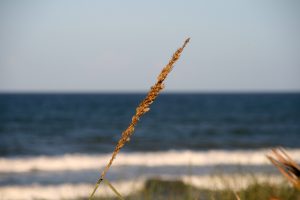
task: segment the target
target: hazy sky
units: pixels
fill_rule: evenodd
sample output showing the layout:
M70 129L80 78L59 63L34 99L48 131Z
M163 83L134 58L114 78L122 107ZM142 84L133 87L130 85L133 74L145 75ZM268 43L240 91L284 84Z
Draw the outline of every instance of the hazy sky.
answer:
M300 0L247 0L167 1L152 0L146 1L121 1L73 1L12 1L8 0L0 2L0 92L10 91L84 91L88 92L107 91L146 91L155 81L158 74L173 53L182 43L186 37L191 37L191 41L166 82L166 90L171 91L293 91L300 91Z

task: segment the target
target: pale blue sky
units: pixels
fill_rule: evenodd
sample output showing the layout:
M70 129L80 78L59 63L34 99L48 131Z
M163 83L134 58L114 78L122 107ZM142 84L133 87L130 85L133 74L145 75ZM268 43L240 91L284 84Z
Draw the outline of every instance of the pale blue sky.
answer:
M186 37L191 37L191 42L185 51L166 82L166 90L171 91L226 92L243 91L300 91L300 0L247 0L171 1L130 1L57 1L6 1L0 2L0 92L6 92L20 91L25 92L43 91L100 92L116 91L127 92L146 91L155 81L158 74L173 53L182 43Z

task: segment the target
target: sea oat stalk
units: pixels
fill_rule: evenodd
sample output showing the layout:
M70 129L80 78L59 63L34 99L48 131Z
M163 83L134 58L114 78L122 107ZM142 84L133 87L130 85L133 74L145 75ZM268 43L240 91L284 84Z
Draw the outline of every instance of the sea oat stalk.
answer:
M163 83L167 76L169 74L173 67L175 63L180 57L181 54L188 42L189 42L190 38L187 38L181 48L177 49L177 50L169 61L167 65L163 68L161 72L157 78L157 82L153 85L145 98L139 105L136 109L136 113L135 114L132 118L131 122L125 131L122 132L122 135L116 146L108 163L102 172L100 177L97 182L91 194L89 199L92 199L98 187L101 182L105 177L114 160L121 149L130 139L130 138L134 131L134 129L138 122L141 116L143 115L150 110L150 106L164 87Z

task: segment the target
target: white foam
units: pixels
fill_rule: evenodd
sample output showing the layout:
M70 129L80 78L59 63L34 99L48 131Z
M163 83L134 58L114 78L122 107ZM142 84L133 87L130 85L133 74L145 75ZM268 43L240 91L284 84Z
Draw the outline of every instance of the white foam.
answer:
M16 186L8 186L0 187L0 199L13 200L29 200L38 199L53 200L66 199L87 198L93 188L93 184L63 184L59 185L54 185L46 186L38 185ZM211 189L220 189L229 188L234 190L238 190L246 187L253 182L253 175L237 175L223 175L222 177L216 176L186 176L178 177L177 180L180 179L189 184L198 188ZM144 187L145 179L141 178L136 180L128 180L121 182L113 182L114 187L124 196L126 196L134 192L137 192ZM283 179L281 176L272 176L272 177L260 174L256 176L255 182L268 182L272 184L277 184L282 183ZM102 184L97 191L95 196L102 197L110 197L116 195L106 185ZM167 177L160 177L163 179L170 179Z
M186 151L175 151L131 153L120 153L117 157L113 165L115 166L126 165L134 165L151 167L158 166L180 166L184 165L197 166L218 165L222 164L239 165L269 165L270 163L266 157L266 155L270 150L256 150L252 151L248 150L238 150L232 151L222 150L200 151ZM44 156L25 158L0 158L0 173L14 173L27 172L35 170L46 171L80 170L100 169L105 166L110 158L110 154L89 155L77 154L66 154L68 155L56 156ZM300 161L300 149L289 149L288 152L290 156L296 159L296 163Z

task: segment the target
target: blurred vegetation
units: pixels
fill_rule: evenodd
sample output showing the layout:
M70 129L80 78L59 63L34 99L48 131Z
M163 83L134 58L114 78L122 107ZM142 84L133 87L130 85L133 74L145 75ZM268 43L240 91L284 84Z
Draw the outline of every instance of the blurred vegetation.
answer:
M242 200L300 200L300 191L294 188L287 184L275 185L268 183L261 183L255 182L245 189L240 190L235 192L230 189L218 190L198 189L192 186L188 185L181 181L170 181L155 179L149 179L145 184L145 188L130 196L124 197L127 200L233 200L237 199L237 195ZM118 200L117 196L116 198L95 198L95 200Z

